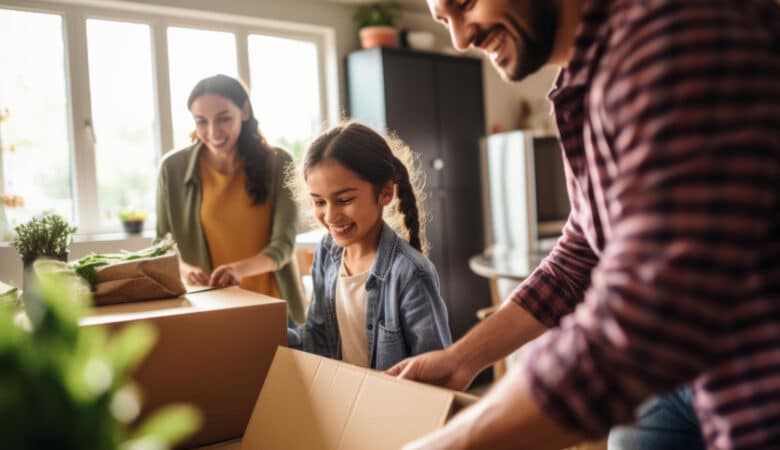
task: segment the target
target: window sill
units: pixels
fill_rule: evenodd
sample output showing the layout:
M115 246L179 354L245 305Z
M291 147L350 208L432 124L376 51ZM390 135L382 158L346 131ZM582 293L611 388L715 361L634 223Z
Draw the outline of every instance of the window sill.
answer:
M110 233L78 234L74 236L73 242L76 244L82 244L102 242L104 243L122 241L128 241L142 239L146 240L155 238L155 231L150 230L137 234L130 234L122 232ZM12 248L13 246L12 241L0 241L0 248Z

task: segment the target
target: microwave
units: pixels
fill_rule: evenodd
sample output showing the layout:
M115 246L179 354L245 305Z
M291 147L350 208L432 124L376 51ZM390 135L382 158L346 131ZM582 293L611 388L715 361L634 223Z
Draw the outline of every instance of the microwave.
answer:
M485 219L486 241L488 245L501 249L531 253L547 253L560 236L570 210L565 178L561 147L557 137L553 134L529 131L511 131L490 135L482 139L482 165L484 206L486 205Z

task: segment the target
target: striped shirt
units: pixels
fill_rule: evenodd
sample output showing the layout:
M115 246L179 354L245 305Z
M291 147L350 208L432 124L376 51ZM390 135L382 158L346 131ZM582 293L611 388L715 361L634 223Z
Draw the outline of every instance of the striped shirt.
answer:
M708 449L780 448L780 11L776 0L585 0L569 64L560 74L550 95L563 149L571 213L557 247L510 297L552 330L524 348L519 363L537 403L550 417L589 436L603 435L612 424L632 422L636 405L646 399L689 382L693 388L694 404Z

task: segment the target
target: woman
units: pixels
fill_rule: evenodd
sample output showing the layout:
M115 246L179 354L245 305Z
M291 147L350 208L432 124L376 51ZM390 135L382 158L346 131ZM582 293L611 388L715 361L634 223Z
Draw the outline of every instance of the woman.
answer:
M170 232L180 248L182 277L187 284L223 287L238 284L243 288L287 300L289 314L297 322L303 322L303 305L296 268L292 261L296 230L296 205L284 183L284 174L292 159L286 152L268 145L260 132L246 91L238 80L224 75L216 75L200 81L193 89L187 103L196 125L195 144L164 156L160 167L157 197L157 239Z

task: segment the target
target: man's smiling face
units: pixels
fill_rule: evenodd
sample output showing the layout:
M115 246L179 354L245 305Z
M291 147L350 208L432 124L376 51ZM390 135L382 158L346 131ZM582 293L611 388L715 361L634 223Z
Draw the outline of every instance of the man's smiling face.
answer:
M454 47L459 50L465 50L471 47L477 48L487 54L499 72L506 78L514 81L522 79L541 68L550 59L553 47L558 19L558 4L553 0L427 0L431 15L439 22L448 28Z

